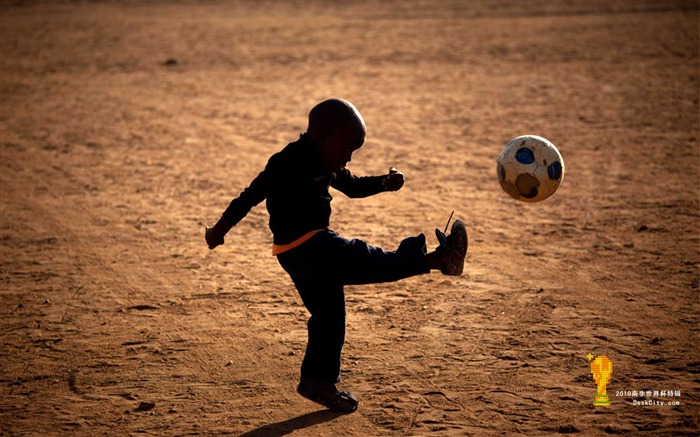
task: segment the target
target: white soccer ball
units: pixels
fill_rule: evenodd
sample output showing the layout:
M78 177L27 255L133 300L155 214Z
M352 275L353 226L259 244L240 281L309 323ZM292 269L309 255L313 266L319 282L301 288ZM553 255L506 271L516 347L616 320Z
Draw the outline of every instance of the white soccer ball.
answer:
M559 187L564 177L565 169L563 158L557 148L548 140L542 137L533 135L524 135L513 139L507 143L497 161L497 170L499 181L504 191L517 200L528 202L539 202L551 196Z

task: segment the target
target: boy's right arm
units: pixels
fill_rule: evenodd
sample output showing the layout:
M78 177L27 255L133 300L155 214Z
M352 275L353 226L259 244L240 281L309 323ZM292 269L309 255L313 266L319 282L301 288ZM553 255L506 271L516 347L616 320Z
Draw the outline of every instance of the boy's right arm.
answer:
M231 228L237 224L251 209L267 197L268 187L268 176L265 170L260 173L242 193L230 203L228 207L216 224L212 227L205 227L205 240L210 250L215 248L220 245L224 244L224 238Z

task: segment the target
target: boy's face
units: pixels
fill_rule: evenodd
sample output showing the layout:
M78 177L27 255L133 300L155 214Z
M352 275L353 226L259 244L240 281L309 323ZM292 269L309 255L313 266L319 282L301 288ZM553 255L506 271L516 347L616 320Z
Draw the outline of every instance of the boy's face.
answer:
M323 139L321 148L326 169L331 172L336 172L342 170L352 158L352 153L363 146L365 139L365 133L364 129L356 128L345 128L343 129L336 129Z

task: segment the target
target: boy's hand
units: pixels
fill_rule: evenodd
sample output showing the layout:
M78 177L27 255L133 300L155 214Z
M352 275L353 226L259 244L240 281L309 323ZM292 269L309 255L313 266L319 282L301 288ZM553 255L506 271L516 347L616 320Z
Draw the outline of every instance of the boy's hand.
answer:
M383 187L388 191L396 191L402 188L404 181L404 174L392 166L389 170L389 174L385 176L382 182Z
M224 237L233 226L222 216L216 224L212 227L205 227L205 239L207 243L210 250L215 248L220 245L224 245Z
M208 246L211 251L218 246L224 244L224 236L219 234L216 229L216 227L205 227L205 239Z

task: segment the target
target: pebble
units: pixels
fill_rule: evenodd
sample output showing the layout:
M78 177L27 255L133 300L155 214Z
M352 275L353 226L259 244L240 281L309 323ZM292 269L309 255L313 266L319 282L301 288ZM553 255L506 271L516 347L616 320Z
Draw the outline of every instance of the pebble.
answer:
M134 410L137 411L148 411L152 410L155 406L155 403L153 402L140 402L139 406Z

